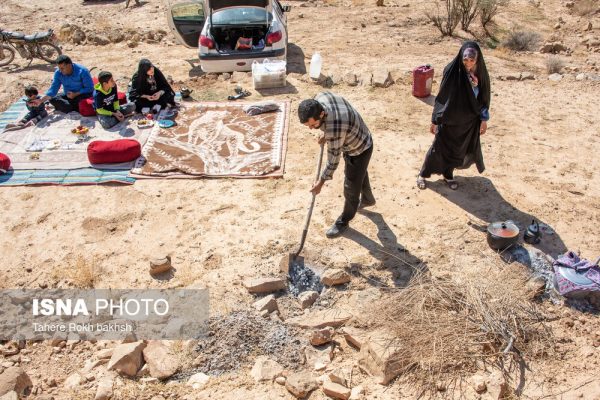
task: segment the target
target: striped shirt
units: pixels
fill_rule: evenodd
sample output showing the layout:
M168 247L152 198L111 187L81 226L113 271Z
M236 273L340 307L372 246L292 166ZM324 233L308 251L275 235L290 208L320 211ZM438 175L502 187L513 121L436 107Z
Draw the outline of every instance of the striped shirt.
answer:
M326 115L325 120L321 125L320 129L324 132L327 145L327 163L321 175L321 179L326 180L331 180L334 172L337 169L343 152L351 156L358 156L372 146L372 137L370 132L359 113L343 98L330 92L323 92L316 95L315 100L319 102L325 110Z

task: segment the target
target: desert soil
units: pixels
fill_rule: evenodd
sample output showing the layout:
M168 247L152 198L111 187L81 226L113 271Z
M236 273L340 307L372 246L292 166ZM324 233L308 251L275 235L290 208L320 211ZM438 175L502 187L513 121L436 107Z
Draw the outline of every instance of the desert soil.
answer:
M573 52L563 56L567 67L560 82L549 81L545 65L547 55L536 52L515 53L501 47L483 49L492 80L491 121L482 142L486 169L480 176L474 168L458 173L459 190L453 192L434 176L426 191L416 189L414 180L433 137L428 132L432 105L411 96L411 68L427 63L435 66L434 94L439 86L442 68L454 57L467 33L458 31L459 37L444 39L424 15L434 2L386 0L384 6L335 0L309 4L293 0L289 20L290 64L287 89L262 95L254 90L250 100L274 98L293 101L284 178L278 179L139 180L132 186L40 187L7 187L0 189L1 288L71 287L91 284L98 288L164 288L185 286L210 288L213 315L248 308L255 299L240 284L244 278L278 274L279 258L296 246L301 234L318 147L310 131L296 121L297 103L325 89L309 79L306 73L312 53L319 50L324 60L324 73L339 77L351 71L360 77L383 68L389 70L396 83L387 88L337 83L330 89L344 96L359 110L373 134L375 146L369 172L377 204L368 213L358 213L347 236L331 241L323 235L342 209L342 167L318 197L306 246L306 258L319 267L350 266L360 271L345 290L330 289L341 299L375 286L405 286L410 274L403 269L404 262L426 265L431 274L476 274L496 254L487 246L485 234L468 226L512 218L523 228L534 218L551 227L554 234L546 234L538 249L553 256L568 249L579 251L584 258L600 256L600 168L597 108L600 81L574 79L580 73L599 76L600 54L581 45L581 26L592 21L594 35L600 36L600 14L580 16L570 11L561 0L544 0L539 7L529 0L513 0L497 20L496 33L500 39L515 25L541 33L544 42L559 37ZM546 302L541 305L558 317L552 324L560 346L560 356L531 364L523 394L527 398L600 398L598 378L600 334L597 316ZM73 23L88 29L109 30L132 29L168 31L165 4L155 0L124 10L124 1L39 0L32 2L4 0L0 6L0 27L31 32ZM83 65L113 72L123 90L141 57L149 58L173 79L175 88L190 87L196 100L225 100L236 84L204 76L199 67L196 50L178 45L170 32L162 41L129 48L125 42L102 46L62 43L64 52ZM87 342L59 355L43 343L34 347L21 364L44 394L60 399L94 398L94 382L73 393L60 383L98 348ZM188 388L189 398L293 398L282 385L266 383L256 384L247 376L251 365L196 392ZM0 112L18 99L26 83L48 87L53 68L36 59L31 65L17 56L16 64L0 69ZM158 384L145 391L126 378L115 398L150 398L161 391L164 397L180 398L180 387ZM410 388L397 383L383 388L363 376L367 399L414 398ZM176 272L171 280L154 280L147 272L150 257L171 255ZM532 71L535 80L505 80L500 77ZM82 275L82 264L95 264L93 279ZM357 354L345 352L340 363L351 364ZM47 378L57 379L58 387L48 387ZM327 398L319 389L310 398ZM248 77L241 85L251 90L252 83ZM554 29L559 16L565 23ZM594 350L583 356L581 348Z

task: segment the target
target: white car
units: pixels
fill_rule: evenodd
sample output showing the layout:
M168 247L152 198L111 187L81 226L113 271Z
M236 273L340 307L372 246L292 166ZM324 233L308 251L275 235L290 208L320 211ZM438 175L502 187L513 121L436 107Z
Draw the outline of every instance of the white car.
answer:
M199 47L200 68L205 72L217 72L250 71L254 60L261 62L266 59L273 60L286 60L288 39L287 30L287 19L285 14L291 7L281 5L278 0L172 0L167 13L169 25L179 42L189 47Z

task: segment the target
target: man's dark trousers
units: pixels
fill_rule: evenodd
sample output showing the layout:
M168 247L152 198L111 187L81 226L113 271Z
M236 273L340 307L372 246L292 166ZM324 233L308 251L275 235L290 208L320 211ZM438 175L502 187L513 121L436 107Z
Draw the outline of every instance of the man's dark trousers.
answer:
M345 167L344 194L345 202L343 212L337 220L335 224L339 226L346 226L354 217L358 209L359 204L362 194L362 201L365 203L374 203L375 201L370 185L367 168L373 151L373 145L358 156L350 156L344 153Z
M80 112L78 106L80 101L84 99L92 97L91 93L88 94L81 94L73 99L69 99L66 94L60 95L54 97L50 100L50 104L53 105L56 110L64 113L68 113L74 111Z

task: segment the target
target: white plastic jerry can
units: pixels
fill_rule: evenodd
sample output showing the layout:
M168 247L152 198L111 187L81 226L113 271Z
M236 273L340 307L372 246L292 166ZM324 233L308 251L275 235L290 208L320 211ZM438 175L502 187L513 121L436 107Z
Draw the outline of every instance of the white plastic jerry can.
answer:
M310 66L309 75L312 79L317 79L320 77L322 66L322 60L321 56L319 52L315 52L312 57L311 60Z

